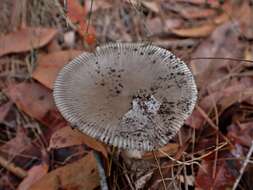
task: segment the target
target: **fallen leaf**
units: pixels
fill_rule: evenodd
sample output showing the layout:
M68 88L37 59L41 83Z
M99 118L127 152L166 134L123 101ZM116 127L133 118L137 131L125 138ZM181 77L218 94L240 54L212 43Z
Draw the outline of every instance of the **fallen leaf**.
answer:
M229 139L231 139L232 142L235 142L244 146L250 147L252 143L253 135L253 122L250 122L246 123L242 123L238 125L236 124L232 124L232 125L228 127L228 133L227 135Z
M251 45L252 46L247 46L244 51L244 60L253 60L253 46ZM253 67L253 62L245 62L243 63L245 67Z
M194 7L196 8L190 8L192 9L186 8L181 10L180 13L184 18L191 19L198 19L203 18L208 19L208 17L214 16L216 13L214 9L201 9L198 7Z
M50 53L51 54L41 55L38 59L38 64L35 70L32 75L34 79L38 80L41 83L47 87L51 89L53 88L53 84L57 76L57 75L61 68L75 57L81 54L82 52L83 51L73 50L65 50L67 51L62 51Z
M0 56L2 56L11 53L17 53L29 51L29 50L41 47L45 45L53 39L57 32L55 29L47 28L25 28L18 31L10 33L0 37Z
M53 99L50 91L46 89L42 86L40 84L34 83L29 83L25 82L23 83L17 84L13 84L9 85L7 89L5 90L7 94L18 107L26 113L33 118L40 120L46 115L49 110L57 108L54 105Z
M241 84L231 86L221 90L214 92L211 94L203 98L198 105L204 111L208 114L213 108L215 105L219 105L222 112L230 106L236 102L245 100L249 97L253 95L252 94L253 89L251 88L251 84L243 83L239 83ZM186 121L185 123L190 126L197 129L201 128L205 122L205 118L202 115L198 110L199 109L194 109L193 113L191 115Z
M167 18L164 22L164 26L163 26L165 31L169 31L174 28L179 28L183 23L181 19L171 18Z
M21 127L17 127L17 129L16 136L4 144L5 145L0 146L0 152L1 152L8 156L8 157L13 158L13 156L17 155L23 151L24 151L27 146L30 145L31 141L31 140L27 135L22 129Z
M205 37L209 35L216 27L216 25L214 24L209 23L207 24L195 27L189 28L183 28L175 29L171 29L171 32L176 35L182 37L190 37L194 38Z
M77 0L67 0L67 16L76 26L77 24L77 30L79 34L83 37L84 37L88 34L86 34L87 28L88 26L86 21L85 18L87 18L87 14L86 7L81 5ZM95 34L95 30L93 27L89 25L88 32L90 34Z
M8 102L0 106L0 122L4 121L5 118L8 114L11 108L12 104L12 102Z
M233 154L230 154L229 157L225 157L218 159L216 163L212 160L207 159L203 159L201 163L201 167L199 167L199 170L196 177L195 186L197 188L204 189L208 189L223 190L229 188L234 184L234 180L235 180L239 173L238 167L235 165L236 161L232 160L227 160L224 158L233 158ZM213 170L215 167L214 168L214 164L216 164L216 168L215 173ZM214 177L212 176L213 172L215 174Z
M239 63L234 61L226 60L226 58L240 58L242 55L242 44L238 39L238 32L234 30L237 25L234 23L228 22L216 28L216 29L209 38L201 43L195 51L192 56L194 58L200 57L202 58L206 58L208 59L191 60L190 64L192 71L196 77L197 83L200 89L208 90L209 92L221 89L226 88L227 83L217 83L216 81L220 80L220 79L225 77L228 73L227 68L232 67ZM223 59L211 59L216 57L219 58L225 58ZM234 44L238 44L235 47ZM206 80L207 77L210 80Z
M67 126L68 124L58 111L54 103L52 93L50 90L38 83L32 82L33 83L24 82L23 83L17 84L10 84L5 91L5 92L10 99L17 105L19 109L23 111L28 115L33 118L36 119L45 125L49 127L50 127L51 132L50 133L64 126Z
M100 152L105 157L103 158L107 158L107 151L105 145L104 145L98 141L76 130L74 130L69 127L65 127L61 129L60 129L53 134L50 140L49 147L49 149L58 148L62 148L71 146L76 145L84 144L95 150Z
M152 11L156 13L159 13L160 8L158 3L154 1L141 1L142 4L147 8Z
M212 21L202 25L190 28L184 28L172 29L171 32L181 37L190 37L194 38L205 37L209 36L216 28L217 27L222 24L229 20L230 18L228 15L232 12L232 8L230 4L226 4L222 7L224 12L224 13L221 14L212 19ZM212 9L209 9L209 11L204 10L200 12L198 8L195 13L189 12L188 14L184 9L183 14L187 14L187 16L192 17L204 16L204 14L206 18L210 13L210 15L215 13L212 13Z
M81 159L73 163L54 170L43 177L37 182L31 186L30 190L39 190L43 189L50 190L56 190L63 189L74 190L84 189L91 190L99 186L99 175L98 173L96 161L92 152L91 151L88 155Z
M45 175L48 173L48 165L44 164L39 165L34 166L30 169L29 169L27 177L20 183L17 189L18 190L29 190L30 187L38 181Z
M163 24L160 18L156 17L155 18L149 19L148 19L146 23L150 33L150 35L155 35L159 34L163 32Z
M235 12L236 16L239 21L240 25L240 31L243 35L245 37L248 39L252 40L253 38L253 25L252 21L253 17L252 6L249 5L249 2L245 1L242 4L242 5L239 10L240 11Z

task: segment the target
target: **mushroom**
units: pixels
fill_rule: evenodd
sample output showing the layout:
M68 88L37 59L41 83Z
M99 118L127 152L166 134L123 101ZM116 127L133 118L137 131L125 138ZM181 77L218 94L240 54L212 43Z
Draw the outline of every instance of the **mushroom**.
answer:
M179 130L193 110L197 97L197 91L194 79L192 74L184 62L178 58L169 51L165 49L148 44L140 43L111 43L103 46L98 47L94 53L86 53L82 54L73 60L62 69L58 75L54 85L54 97L56 105L66 120L81 131L86 134L103 142L116 147L129 150L148 151L154 150L167 144L170 140Z

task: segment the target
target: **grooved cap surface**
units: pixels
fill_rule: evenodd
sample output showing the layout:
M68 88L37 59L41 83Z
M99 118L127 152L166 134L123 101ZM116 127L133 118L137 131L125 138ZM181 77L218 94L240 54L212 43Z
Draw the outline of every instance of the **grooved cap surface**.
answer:
M136 43L112 43L100 47L93 53L85 53L74 59L60 71L54 86L54 97L56 105L64 117L73 125L83 132L105 143L121 148L149 151L166 145L169 141L178 131L192 111L196 102L197 96L197 91L194 79L190 71L184 62L177 58L170 52L164 49L151 45Z

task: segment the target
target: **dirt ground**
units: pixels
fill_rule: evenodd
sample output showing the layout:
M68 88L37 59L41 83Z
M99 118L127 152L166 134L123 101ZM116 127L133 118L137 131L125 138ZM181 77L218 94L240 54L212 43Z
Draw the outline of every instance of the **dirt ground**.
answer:
M253 174L252 165L253 137L253 0L247 0L53 0L1 0L0 7L0 190L40 190L44 189L53 190L110 189L114 190L155 189L199 189L211 190L238 189L247 190L252 189ZM197 83L198 99L194 111L169 144L155 151L145 153L138 159L130 159L120 150L97 141L73 128L61 115L55 106L52 94L53 84L60 69L76 56L83 52L93 52L96 47L109 42L141 42L162 47L172 52L186 63L192 72Z

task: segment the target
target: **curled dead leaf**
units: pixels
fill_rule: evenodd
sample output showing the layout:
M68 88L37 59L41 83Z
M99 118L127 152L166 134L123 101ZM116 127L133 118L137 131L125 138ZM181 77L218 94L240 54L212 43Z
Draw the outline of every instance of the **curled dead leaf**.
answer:
M212 160L203 160L200 167L197 175L196 178L195 184L196 188L205 189L210 189L223 190L229 188L233 185L234 181L237 176L239 171L235 164L234 166L234 161L225 160L225 158L222 159L217 161L217 163L216 163ZM216 169L214 172L214 164L218 164L216 165ZM229 158L233 157L231 154ZM213 177L212 174L216 174Z
M28 172L28 174L27 176L19 185L17 189L18 190L28 190L32 185L38 181L45 175L48 173L48 165L44 164L40 164L42 165L33 166Z
M57 110L56 106L54 104L52 93L50 90L40 84L33 82L31 83L25 82L18 84L10 84L5 91L8 97L17 105L19 109L23 111L31 117L36 119L42 123L47 126L53 126L55 129L63 125L67 126L67 123L60 114Z
M86 135L76 130L74 130L69 127L65 127L61 129L60 129L53 134L50 140L49 147L49 149L58 148L62 148L70 146L84 144L95 150L100 152L105 157L103 158L108 158L107 153L105 145Z
M44 189L49 190L70 189L74 189L78 190L85 189L90 190L94 189L99 186L99 175L96 163L96 161L92 152L91 152L83 158L73 163L59 168L45 175L37 182L31 186L30 190L40 190Z
M207 24L191 28L184 28L176 29L172 29L171 32L176 35L182 37L190 37L194 38L205 37L209 35L216 27L216 25L214 24L209 23Z
M53 39L57 32L57 30L49 28L25 28L18 31L10 33L0 37L0 56L2 56L11 53L18 53L28 51L32 49L38 48L43 46Z
M208 17L214 16L216 13L214 9L204 9L197 8L193 9L183 9L181 10L181 14L184 18L191 19L207 18Z
M53 84L55 80L58 73L62 67L75 57L82 53L82 51L74 50L65 50L67 51L62 51L54 52L50 54L44 55L39 56L38 63L38 65L32 75L34 79L38 80L41 83L47 87L51 89L53 88Z

